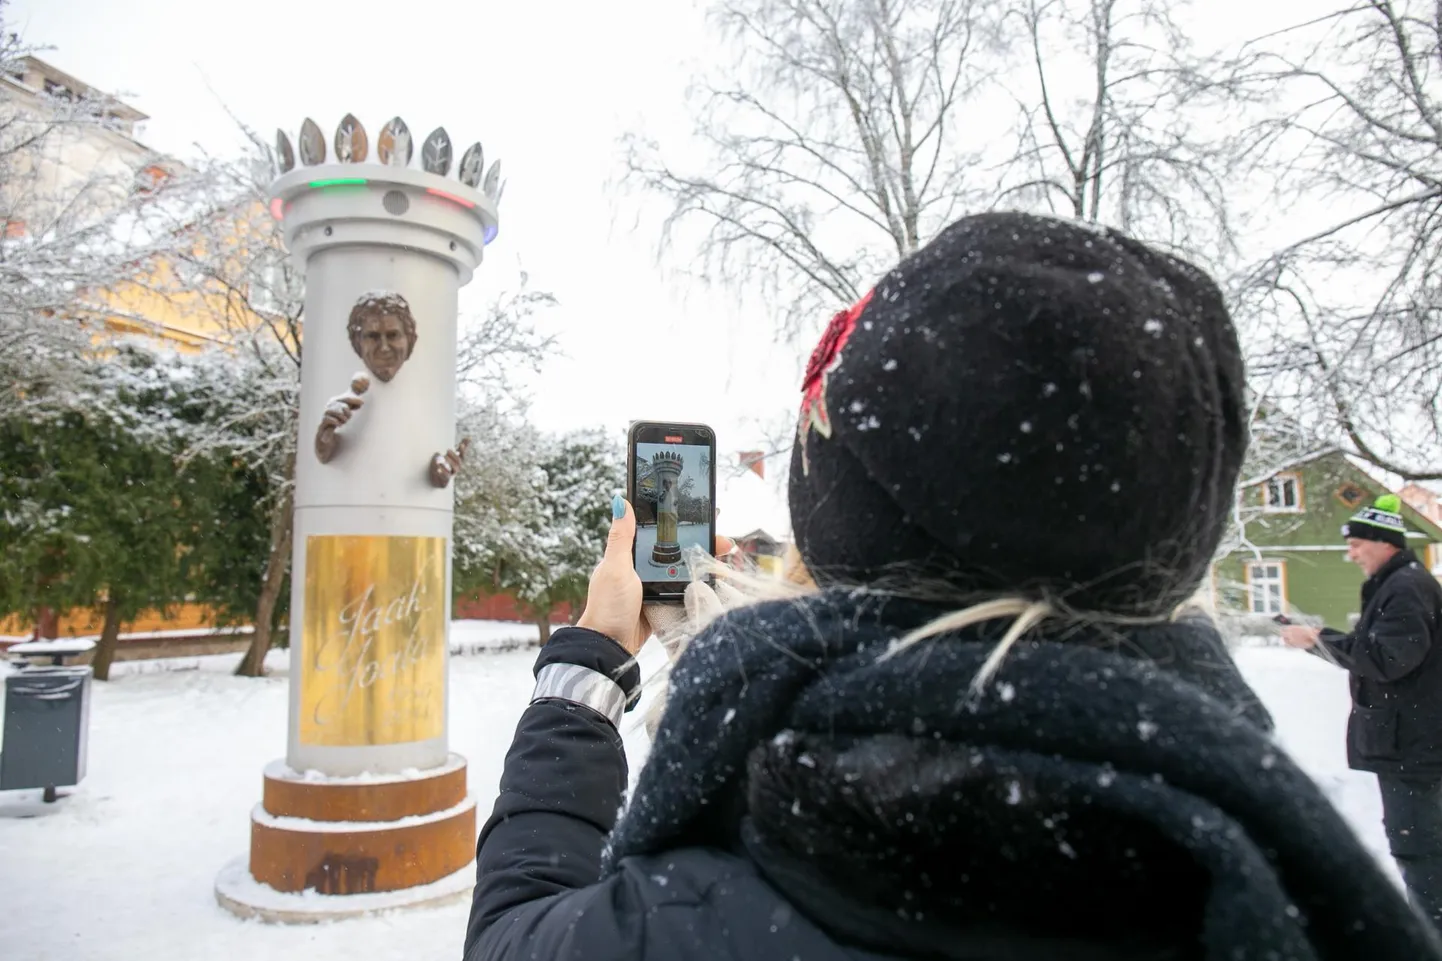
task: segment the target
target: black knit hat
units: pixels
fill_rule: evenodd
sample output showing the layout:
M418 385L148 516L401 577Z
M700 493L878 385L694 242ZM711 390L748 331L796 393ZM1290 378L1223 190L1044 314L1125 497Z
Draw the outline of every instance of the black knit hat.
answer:
M1060 601L1075 609L1142 616L1164 613L1195 592L1226 525L1246 444L1243 364L1237 337L1219 291L1205 272L1120 234L1063 221L1015 213L991 213L961 219L889 273L860 304L834 317L809 365L790 480L790 504L797 545L810 571L820 582L873 583L894 573L900 580L939 579L963 593L1019 592Z
M1402 499L1396 494L1384 494L1376 499L1373 505L1364 507L1343 525L1342 534L1344 538L1376 541L1389 544L1399 548L1406 549L1406 526L1401 513Z

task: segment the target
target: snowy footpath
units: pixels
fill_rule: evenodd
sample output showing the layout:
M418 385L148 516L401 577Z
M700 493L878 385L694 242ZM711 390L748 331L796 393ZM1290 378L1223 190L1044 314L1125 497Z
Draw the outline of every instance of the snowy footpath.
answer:
M285 751L287 660L284 652L272 652L272 676L257 681L228 675L237 657L197 658L158 670L155 664L122 665L117 680L95 686L88 777L78 791L42 817L14 817L41 807L30 794L0 793L0 957L10 961L210 961L305 957L306 961L458 961L467 911L466 904L317 925L289 927L239 920L216 905L212 890L217 870L248 849L250 811L260 798L262 768ZM1369 847L1386 859L1375 780L1347 771L1342 747L1348 701L1345 674L1312 657L1283 649L1246 649L1237 654L1243 671L1276 716L1281 741L1345 812ZM470 763L470 783L482 821L489 811L512 729L530 694L532 648L478 653L488 647L535 639L534 627L458 622L452 646L472 652L451 661L450 742ZM628 750L637 760L646 750L638 712L628 716ZM659 655L648 648L642 660L654 666Z

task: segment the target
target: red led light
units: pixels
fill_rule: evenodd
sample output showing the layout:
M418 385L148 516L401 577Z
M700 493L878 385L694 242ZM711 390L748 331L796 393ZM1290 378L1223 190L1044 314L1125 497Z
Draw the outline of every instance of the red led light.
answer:
M474 209L476 205L475 203L462 197L439 190L435 188L427 188L427 193L455 203L469 209Z

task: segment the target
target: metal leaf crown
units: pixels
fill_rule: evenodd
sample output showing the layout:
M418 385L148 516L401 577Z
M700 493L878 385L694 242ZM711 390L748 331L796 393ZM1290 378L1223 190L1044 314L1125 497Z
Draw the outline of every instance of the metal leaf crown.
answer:
M295 169L297 157L302 165L313 166L327 162L326 139L319 126L308 117L301 125L295 150L284 130L277 130L276 159L280 174ZM486 170L482 145L477 141L464 151L456 171L458 179L469 187L481 189L492 202L498 205L506 184L500 179L501 165L498 159ZM398 115L384 125L376 141L376 157L383 166L409 167L413 155L413 136L405 123ZM368 158L369 142L365 128L353 114L347 114L338 125L333 142L332 161L339 163L364 163ZM438 127L425 138L421 146L421 167L424 171L444 177L450 173L454 147L444 127Z

